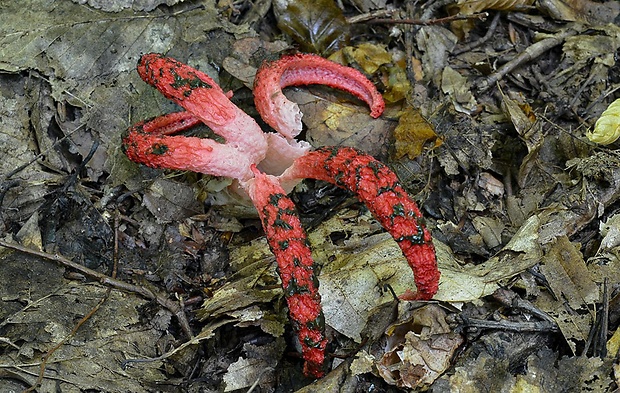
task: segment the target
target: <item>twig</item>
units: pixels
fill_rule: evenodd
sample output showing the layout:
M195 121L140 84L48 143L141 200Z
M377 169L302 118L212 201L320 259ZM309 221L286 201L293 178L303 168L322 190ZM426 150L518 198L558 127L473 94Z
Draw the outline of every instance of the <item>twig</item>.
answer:
M365 22L376 19L390 17L395 13L400 11L397 9L381 9L366 13L352 16L345 19L348 24L353 24Z
M84 317L80 319L68 335L67 335L47 352L42 358L42 360L39 366L39 373L36 380L24 393L32 392L39 387L44 377L48 362L56 351L60 348L71 338L75 335L82 325L92 317L109 298L112 288L113 287L108 287L104 295L99 301ZM113 267L112 278L116 278L118 255L118 214L114 221L114 242ZM93 145L91 149L91 154L83 161L86 162L92 157L98 146L98 142Z
M366 23L377 24L406 24L426 26L449 23L455 21L460 20L477 19L483 21L490 15L486 12L482 12L469 15L457 15L434 19L425 20L417 19L379 19L379 18L370 20Z
M518 67L540 56L554 47L563 43L565 39L578 33L576 29L570 27L555 35L535 43L527 48L513 59L501 67L494 73L485 78L481 79L477 84L478 92L483 93L493 86L506 75L514 70Z
M555 322L542 321L528 322L517 322L505 320L499 321L486 320L474 318L469 318L461 315L462 322L464 326L482 329L489 329L504 330L522 332L554 332L559 331L559 328Z
M68 268L73 269L90 278L99 282L103 285L109 286L116 289L138 294L144 298L155 301L173 313L176 317L183 331L189 338L193 337L189 323L183 311L177 303L146 288L121 281L98 272L72 261L61 255L57 254L50 254L45 252L32 249L13 243L2 240L0 240L0 246L56 262Z
M485 35L481 38L474 42L472 42L458 50L453 51L451 55L458 55L469 51L483 44L491 38L495 32L500 18L501 13L497 12L494 16L490 25Z

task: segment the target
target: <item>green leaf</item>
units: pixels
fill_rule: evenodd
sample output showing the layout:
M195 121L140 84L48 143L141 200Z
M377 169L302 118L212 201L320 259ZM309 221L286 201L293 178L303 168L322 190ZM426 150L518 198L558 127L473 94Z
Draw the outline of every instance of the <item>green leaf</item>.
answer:
M300 1L276 0L274 4L274 12L276 16L278 27L300 45L301 50L305 52L317 53L325 56L339 49L348 43L350 36L349 26L342 12L333 0L304 0Z

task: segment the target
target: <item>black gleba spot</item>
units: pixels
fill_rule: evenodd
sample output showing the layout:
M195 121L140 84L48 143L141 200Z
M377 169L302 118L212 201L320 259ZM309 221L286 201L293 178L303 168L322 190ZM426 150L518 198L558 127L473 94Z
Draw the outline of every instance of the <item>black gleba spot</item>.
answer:
M156 155L161 155L165 154L168 150L168 146L166 144L160 143L156 143L151 146L151 154Z

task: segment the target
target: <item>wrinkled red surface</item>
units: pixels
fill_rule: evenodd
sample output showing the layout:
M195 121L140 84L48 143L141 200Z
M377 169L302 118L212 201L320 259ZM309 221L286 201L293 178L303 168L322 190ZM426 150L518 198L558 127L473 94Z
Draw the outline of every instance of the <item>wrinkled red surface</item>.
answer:
M257 209L270 247L275 256L290 316L302 347L302 353L305 361L304 374L320 377L324 374L323 366L327 341L324 334L324 321L318 289L318 282L313 269L314 264L306 234L303 229L293 202L286 194L280 185L276 177L264 174L255 169L255 178L249 182L248 192Z
M226 144L221 144L210 139L170 135L192 127L201 122L189 112L178 112L158 117L152 120L138 123L130 128L123 136L123 151L133 161L155 168L161 168L181 170L188 170L212 175L223 176L240 179L248 177L250 173L248 169L252 162L248 157L240 154L238 150Z
M248 165L264 160L268 146L264 133L253 119L229 100L231 94L225 93L214 80L204 73L174 59L155 53L142 55L137 67L138 73L144 81L156 87L162 94L182 107L195 118L199 119L217 134L225 138L225 144L213 145L212 158L202 167L199 159L189 170L221 176L231 176L243 180L249 179L252 175ZM180 146L176 146L179 153L175 156L168 154L169 160L181 161L185 158L180 152ZM235 154L242 159L238 162L232 158L234 153L230 148L237 150ZM148 159L137 161L153 167ZM197 141L189 139L187 144L190 148ZM223 165L212 165L219 159ZM218 157L220 151L225 152L224 156ZM162 122L159 117L152 122ZM143 135L144 140L148 140L148 135Z
M431 299L437 291L440 274L437 266L434 247L430 233L421 223L422 216L415 202L401 186L396 175L385 165L371 156L350 147L322 147L299 158L282 177L312 178L326 181L352 191L369 209L382 225L396 240L414 273L417 290L416 295L408 293L404 296L408 299Z

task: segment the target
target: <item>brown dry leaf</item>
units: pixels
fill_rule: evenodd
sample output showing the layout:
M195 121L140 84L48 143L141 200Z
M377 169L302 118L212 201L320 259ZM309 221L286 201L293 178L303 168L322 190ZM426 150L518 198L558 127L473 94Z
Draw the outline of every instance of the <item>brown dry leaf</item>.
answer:
M267 388L272 385L275 374L276 367L285 350L286 344L283 338L279 338L265 345L258 346L248 343L243 344L243 351L246 357L242 357L229 366L223 378L225 385L224 393L241 389L246 390L255 384L260 387Z
M502 244L502 233L506 227L505 222L499 219L496 219L492 217L477 216L472 219L472 223L489 249L494 249Z
M265 58L269 58L289 49L290 45L283 41L275 41L271 42L265 41L256 37L247 37L235 41L232 47L232 53L224 59L222 65L226 71L239 80L247 87L252 89L256 73L261 61Z
M620 329L616 329L611 338L607 341L606 346L608 356L617 357L620 353Z
M566 21L573 21L585 23L593 25L602 25L614 22L620 13L620 3L614 0L610 0L602 2L598 2L587 0L539 0L537 3L537 8L554 18L554 19Z
M417 46L422 53L420 60L422 64L422 68L425 81L433 81L437 86L441 85L442 72L447 65L450 54L453 50L458 40L456 36L445 27L437 26L422 26L416 35Z
M377 9L386 9L387 0L352 0L351 3L355 5L355 7L365 13Z
M580 246L570 242L567 236L560 236L551 243L547 244L541 267L541 271L545 276L557 299L564 298L573 309L587 308L587 305L599 301L599 289L592 277L578 248Z
M524 11L530 9L535 0L460 0L455 6L461 14L469 15L486 10L513 11Z
M394 131L395 145L395 159L400 159L406 154L410 159L414 159L421 154L424 146L429 141L434 140L434 147L439 147L442 143L442 139L437 136L431 124L422 117L421 113L413 108L409 107L405 111L399 118L399 123Z
M354 47L350 46L343 48L342 54L349 64L353 62L359 66L363 72L369 75L376 73L381 66L392 62L392 55L386 50L384 46L370 43L364 43Z
M183 0L71 0L75 3L83 5L86 3L91 7L106 12L117 12L128 9L131 9L135 11L151 11L161 5L173 6Z
M521 103L513 99L502 93L502 103L501 107L506 117L510 120L518 134L524 139L528 147L528 151L532 150L536 144L540 143L539 138L531 138L533 132L532 128L536 120L535 115L531 112L531 108L525 103Z
M607 391L611 381L609 374L610 365L611 361L598 358L576 357L564 357L558 360L558 355L549 349L546 345L535 347L522 342L518 337L511 337L512 341L508 343L488 342L479 355L466 365L456 367L455 372L449 379L451 391L470 393L487 392L533 392L542 393L565 392L602 392ZM518 375L514 375L514 363L510 361L517 359L525 363L522 370ZM531 342L538 337L527 336ZM487 352L490 348L494 349L492 353Z
M589 312L591 305L599 301L600 296L599 289L587 267L576 245L570 242L567 236L561 236L545 246L545 253L540 270L544 275L556 300L540 296L535 303L543 310L553 316L567 342L575 354L578 343L586 341L594 318Z
M388 383L402 388L406 387L418 389L429 386L449 367L452 356L463 340L460 335L452 332L445 319L447 314L438 305L430 305L414 310L404 322L400 322L389 327L386 332L387 338L386 352L376 364L380 376Z
M354 47L350 46L346 47L330 56L329 59L343 64L355 65L368 75L374 75L380 70L382 71L385 88L383 95L384 100L388 103L393 103L403 100L410 92L411 86L407 77L405 68L406 68L405 54L394 49L388 52L383 45L364 43Z
M243 320L257 320L248 314L239 314L239 310L245 310L255 304L267 303L271 301L281 293L281 289L277 285L277 279L275 259L268 247L266 239L261 238L242 246L236 246L230 249L230 261L231 267L236 274L232 277L209 298L205 300L204 304L197 314L202 320L209 318L222 318L233 314L237 317L243 316Z
M503 279L512 277L533 266L539 262L542 255L542 249L539 242L539 232L541 222L539 216L531 216L519 229L508 243L495 255L487 261L468 270L473 274L480 277L487 283L495 283Z
M406 63L404 59L400 61L396 61L390 66L385 67L387 70L387 80L383 96L386 103L396 103L406 98L411 92L411 85L407 76L406 69ZM421 70L420 63L415 59L413 60L414 68L414 72L416 80L421 81L423 78ZM416 70L421 71L416 75Z
M470 85L467 79L447 65L443 70L442 76L441 87L444 93L449 95L456 110L469 115L479 112L478 104L471 91Z
M316 88L312 88L292 89L285 92L288 97L299 105L303 115L302 120L307 127L306 138L314 147L339 145L355 147L375 156L386 155L388 148L388 137L394 123L384 116L376 119L370 118L367 106L361 104L355 104L338 101L336 97L341 97L346 100L352 99L348 96L332 89Z
M145 192L143 198L143 204L157 219L161 223L165 222L178 221L191 216L203 213L204 209L202 204L197 200L193 188L186 183L177 182L165 179L156 179Z
M3 251L0 261L4 273L0 277L0 323L3 339L16 344L10 347L4 345L0 360L2 369L14 378L32 386L38 374L41 356L67 336L79 320L90 311L97 302L105 296L106 288L98 284L69 281L63 277L64 268L40 258L14 252ZM152 319L150 323L141 322L145 306L148 302L133 295L114 290L107 300L76 334L55 352L48 362L48 370L52 368L55 378L44 378L38 392L102 390L108 392L146 392L151 390L143 381L159 381L167 379L161 368L163 362L157 361L142 364L138 367L122 370L119 363L128 358L148 358L158 356L156 343L169 326L171 315L165 311ZM6 383L6 373L0 383Z
M449 7L449 13L454 14L471 15L486 10L511 11L525 11L532 8L535 0L460 0L458 3ZM467 35L474 27L474 21L470 20L458 20L451 23L452 30L461 38Z

